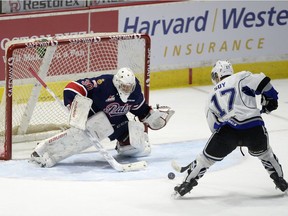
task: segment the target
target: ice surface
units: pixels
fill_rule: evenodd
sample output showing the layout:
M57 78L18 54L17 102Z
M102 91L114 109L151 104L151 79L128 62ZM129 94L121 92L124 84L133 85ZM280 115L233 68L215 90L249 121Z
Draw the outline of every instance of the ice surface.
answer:
M28 162L28 157L35 143L25 144L16 144L13 154L17 156L15 161L0 161L0 173L1 203L0 216L49 216L53 215L62 216L82 215L89 216L121 216L145 216L149 215L166 216L184 216L188 215L223 216L257 215L268 216L288 216L288 196L275 189L274 185L258 159L250 156L244 148L244 158L238 149L222 161L212 166L191 193L180 199L175 199L171 196L174 186L180 183L185 175L177 173L175 180L168 180L167 175L172 169L170 165L172 159L176 159L180 164L185 165L193 160L196 154L201 151L210 134L203 111L207 94L211 86L185 88L151 91L150 104L168 105L174 108L176 112L165 129L158 131L149 131L150 140L153 145L152 155L142 159L148 161L148 168L144 171L124 173L119 173L110 168L97 152L86 152L67 159L54 168L42 169ZM288 84L288 80L272 80L279 93L279 109L269 115L263 115L270 137L270 144L281 163L287 181L288 169ZM118 160L124 163L129 161L122 158L117 157ZM109 146L109 152L114 155L113 146Z

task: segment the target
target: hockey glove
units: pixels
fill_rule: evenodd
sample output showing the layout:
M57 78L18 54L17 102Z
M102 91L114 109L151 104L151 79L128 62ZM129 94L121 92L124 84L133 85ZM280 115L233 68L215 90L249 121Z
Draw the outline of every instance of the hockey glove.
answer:
M278 107L278 100L272 98L264 95L263 93L261 96L261 102L262 108L261 113L265 113L268 114L274 110L276 110Z

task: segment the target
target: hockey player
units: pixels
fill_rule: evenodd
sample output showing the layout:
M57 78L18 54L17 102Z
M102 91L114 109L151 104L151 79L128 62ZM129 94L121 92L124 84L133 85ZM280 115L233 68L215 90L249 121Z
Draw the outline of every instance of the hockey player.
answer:
M107 74L92 78L86 78L68 83L64 90L64 104L70 111L69 121L71 128L39 143L34 150L31 156L32 160L39 164L42 167L51 167L60 161L72 155L80 152L92 146L92 141L84 130L86 130L100 141L107 137L111 140L117 140L116 149L119 155L135 157L140 157L149 155L151 151L151 147L149 141L144 125L146 125L153 130L157 130L163 128L174 113L170 108L164 112L159 109L152 109L146 102L141 90L139 82L130 68L121 68L115 75L111 74ZM138 117L139 121L129 121L127 115L129 112Z
M267 131L264 125L263 119L261 117L261 113L269 113L278 108L278 93L273 87L269 78L262 73L258 74L253 74L248 71L244 71L234 74L232 66L228 61L217 61L213 68L211 73L212 81L215 85L213 91L209 94L206 110L206 118L212 134L207 143L202 153L197 156L196 159L187 166L181 168L181 172L188 171L183 183L174 188L176 194L183 196L189 192L198 184L198 180L204 175L208 168L218 161L222 160L238 146L243 147L247 147L250 155L258 157L277 187L283 192L287 190L288 185L283 176L283 172L280 164L269 143ZM257 109L256 98L257 94L262 96L262 110Z

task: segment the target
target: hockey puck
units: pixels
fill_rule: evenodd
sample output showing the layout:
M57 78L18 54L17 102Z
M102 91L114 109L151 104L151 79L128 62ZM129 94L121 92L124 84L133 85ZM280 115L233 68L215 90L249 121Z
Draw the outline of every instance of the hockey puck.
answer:
M168 178L172 180L175 178L175 174L173 172L169 172L168 174Z

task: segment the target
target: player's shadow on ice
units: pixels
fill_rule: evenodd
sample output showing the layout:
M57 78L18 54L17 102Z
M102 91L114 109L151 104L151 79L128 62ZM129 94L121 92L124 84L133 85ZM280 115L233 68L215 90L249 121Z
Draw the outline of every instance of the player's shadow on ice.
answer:
M109 168L111 167L107 161L94 161L96 160L86 161L78 160L76 161L67 163L63 162L61 162L54 167L56 167L60 168L61 167L76 167L80 168L80 167L92 169L91 168L107 168L105 167Z
M250 195L243 193L243 194L239 192L235 193L231 193L219 195L215 195L213 196L209 195L205 196L206 195L201 196L197 195L193 195L193 191L191 193L182 197L178 197L177 200L184 200L191 201L191 200L195 201L202 200L206 200L210 202L212 200L216 202L222 201L223 203L231 205L243 205L247 206L247 204L257 202L261 200L267 200L283 198L284 197L288 195L284 193L275 194L259 195L248 194ZM268 190L267 193L271 193Z
M58 163L55 167L61 168L68 167L73 167L86 170L91 168L99 170L114 170L111 166L105 159L100 156L96 155L93 155L96 157L91 156L87 158L88 157L81 157L81 156L68 159L67 159L62 162ZM118 163L125 164L137 162L143 160L145 160L145 157L141 158L125 157L126 156L114 155L113 156Z

